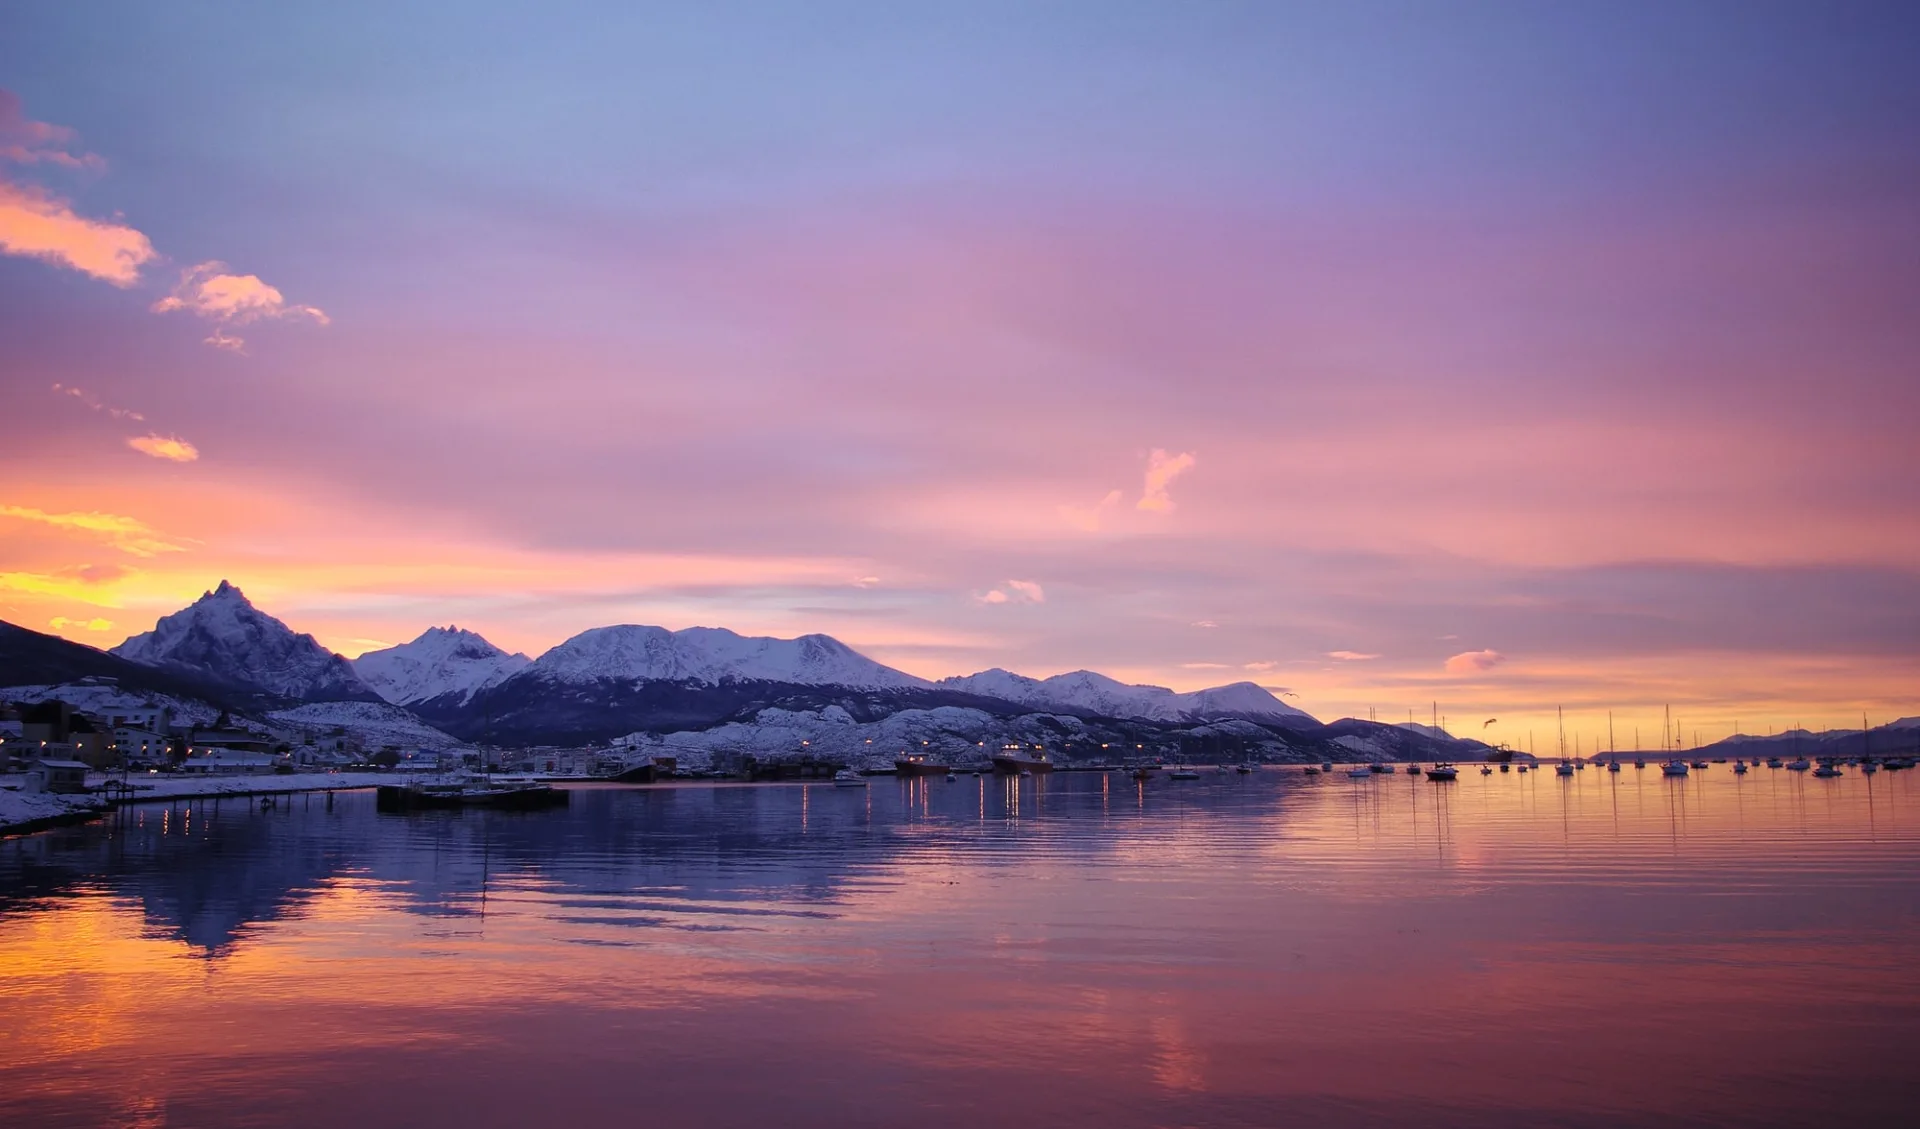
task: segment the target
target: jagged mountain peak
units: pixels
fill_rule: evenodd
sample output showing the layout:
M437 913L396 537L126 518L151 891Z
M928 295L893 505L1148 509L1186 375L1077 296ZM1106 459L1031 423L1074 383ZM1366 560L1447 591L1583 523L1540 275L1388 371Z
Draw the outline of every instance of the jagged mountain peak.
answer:
M298 700L367 700L377 697L359 678L344 658L320 646L311 635L293 632L284 622L255 608L238 587L225 580L187 607L160 619L153 630L128 639L109 653L144 665L178 669L226 683Z

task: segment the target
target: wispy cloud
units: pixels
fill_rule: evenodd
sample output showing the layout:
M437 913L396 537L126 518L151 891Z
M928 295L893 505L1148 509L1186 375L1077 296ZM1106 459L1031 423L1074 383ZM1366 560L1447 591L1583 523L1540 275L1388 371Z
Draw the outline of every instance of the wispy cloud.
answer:
M316 307L286 302L282 292L252 274L232 274L223 262L207 261L185 269L172 294L155 303L152 308L157 313L187 311L215 323L205 343L221 348L244 352L245 340L227 330L262 320L303 319L324 326L330 324L329 316Z
M876 576L864 576L854 578L850 583L855 587L863 589L870 589L880 584L880 578Z
M0 517L35 523L64 530L98 535L119 550L138 557L152 557L161 553L184 551L184 547L165 540L157 531L138 519L99 511L51 513L34 508L0 504Z
M0 88L0 161L26 165L47 164L73 169L98 170L104 167L105 161L96 154L78 150L78 134L70 128L33 120L25 116L23 102L17 94Z
M1243 664L1243 669L1256 672L1268 672L1278 667L1279 663L1275 661L1256 661Z
M54 573L8 572L0 573L0 589L33 595L54 597L65 600L100 607L119 607L115 595L109 587L76 574L72 569Z
M1199 670L1219 670L1232 669L1230 664L1211 662L1189 662L1180 664L1182 669Z
M1327 658L1343 662L1354 662L1369 661L1380 658L1380 654L1370 653L1364 653L1348 650L1338 650L1325 653Z
M1086 532L1095 532L1099 530L1107 516L1119 509L1123 499L1123 492L1117 489L1110 492L1098 503L1091 507L1061 506L1057 510L1068 525Z
M1467 674L1485 672L1506 661L1506 656L1498 651L1489 649L1459 653L1448 658L1445 663L1445 670L1451 674Z
M113 626L113 621L98 617L87 620L77 620L62 616L55 616L49 622L49 626L56 632L70 629L94 632L102 632L110 630Z
M976 601L984 604L995 605L1014 603L1044 603L1046 598L1044 590L1038 582L1013 579L1006 581L1004 585L975 596Z
M1209 619L1195 621L1189 626L1205 629L1214 629L1219 626L1217 622Z
M113 418L143 422L145 418L143 414L137 411L116 407L105 403L92 393L77 387L69 386L56 382L50 387L54 393L75 399L91 410L109 415Z
M1142 497L1136 504L1136 509L1152 512L1165 512L1175 508L1168 492L1172 481L1195 465L1197 456L1190 452L1173 455L1162 449L1155 448L1150 453L1146 470Z
M67 202L39 188L0 180L0 253L39 259L93 276L117 286L129 287L138 281L141 267L157 256L146 235L120 222L89 219L76 213Z
M199 459L199 452L193 444L177 437L150 434L127 438L127 445L133 449L154 458L183 463Z

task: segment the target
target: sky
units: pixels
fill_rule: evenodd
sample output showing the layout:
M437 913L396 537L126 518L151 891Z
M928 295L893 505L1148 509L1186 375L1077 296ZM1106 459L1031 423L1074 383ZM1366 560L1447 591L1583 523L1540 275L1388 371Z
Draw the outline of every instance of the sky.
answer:
M585 628L619 622L833 635L883 661L929 678L999 666L1041 676L1084 667L1182 689L1253 679L1320 717L1431 715L1523 747L1564 709L1591 742L1606 722L1655 730L1668 704L1700 737L1920 714L1920 12L1907 4L1133 3L85 5L25 1L0 12L0 619L108 647L229 578L265 609L349 656L453 622L532 655Z

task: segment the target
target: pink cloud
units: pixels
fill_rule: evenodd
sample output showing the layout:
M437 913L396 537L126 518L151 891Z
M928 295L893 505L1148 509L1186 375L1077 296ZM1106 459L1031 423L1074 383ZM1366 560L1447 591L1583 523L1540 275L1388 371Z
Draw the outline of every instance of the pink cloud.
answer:
M172 294L151 306L155 313L186 311L216 323L206 343L218 348L244 352L244 340L227 329L261 320L306 319L322 326L330 324L329 316L316 307L286 302L283 293L254 275L231 274L223 262L207 261L185 269Z
M1192 452L1170 455L1163 449L1155 448L1150 453L1145 476L1143 495L1136 505L1139 510L1154 512L1169 512L1174 506L1167 492L1173 480L1195 465L1196 457Z
M1489 649L1459 653L1446 659L1445 670L1451 674L1468 674L1488 671L1506 660L1506 656L1498 651Z
M1119 507L1123 499L1122 490L1112 490L1094 507L1061 506L1058 511L1070 526L1088 532L1097 532L1101 527L1104 519Z
M22 99L10 91L0 89L0 160L21 164L49 164L69 168L95 170L105 167L103 159L96 154L72 151L77 145L77 133L69 128L33 120L25 117Z
M1044 603L1046 598L1042 586L1035 581L1007 580L1002 587L993 589L974 598L982 603L995 605L1013 603Z
M77 387L69 386L56 382L50 387L54 393L74 398L92 411L104 413L115 419L127 419L142 423L145 418L142 413L109 405L105 403L92 393Z
M37 259L75 270L124 288L138 281L140 268L157 256L145 234L123 224L86 218L77 214L67 202L35 187L0 181L0 253Z
M1357 662L1378 659L1381 655L1370 653L1362 653L1349 650L1337 650L1326 653L1326 657L1343 662Z

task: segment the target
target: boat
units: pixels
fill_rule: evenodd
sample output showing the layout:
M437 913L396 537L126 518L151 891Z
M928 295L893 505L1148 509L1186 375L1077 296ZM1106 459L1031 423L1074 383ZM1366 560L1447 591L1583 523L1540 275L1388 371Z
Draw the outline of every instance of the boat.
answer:
M1321 774L1321 770L1318 766L1312 765L1306 765L1303 770L1303 775L1317 775Z
M469 781L427 782L378 786L376 790L376 810L380 812L399 813L423 810L448 810L476 807L516 810L533 810L568 805L570 793L543 783Z
M1237 766L1235 771L1240 774L1251 774L1256 771L1256 766L1249 762L1243 763Z
M1785 767L1791 771L1807 771L1811 766L1810 762L1804 758L1799 758L1787 763Z
M1530 766L1524 763L1517 766L1517 771L1522 774L1526 773L1530 770Z
M1405 771L1407 775L1417 775L1422 771L1418 762L1407 764Z
M1689 767L1686 761L1675 759L1664 763L1662 767L1663 775L1671 777L1686 777L1689 773Z
M1692 768L1704 770L1708 768L1710 764L1705 760L1694 760L1691 765Z
M1142 765L1132 770L1131 774L1132 778L1138 781L1144 782L1151 778L1154 770L1151 766Z
M1377 774L1387 774L1392 772L1392 767L1388 764L1379 762L1375 762L1367 766L1369 772Z
M1877 771L1879 766L1871 760L1867 759L1863 759L1860 763L1860 767L1863 774L1871 774Z
M1442 763L1437 763L1426 771L1427 778L1432 781L1441 782L1453 781L1457 779L1458 770L1452 764Z
M944 778L946 782L953 782L957 780L955 773L950 770L946 773Z
M1362 766L1348 769L1347 776L1352 779L1365 779L1375 774L1369 768Z
M1840 777L1843 773L1837 765L1828 762L1822 764L1812 772L1814 776L1824 778Z
M1499 771L1502 773L1508 773L1511 771L1511 767L1509 763L1503 762L1499 766Z
M867 779L859 773L849 768L845 768L836 772L831 780L835 787L866 787L868 783Z
M1742 759L1734 762L1733 771L1736 775L1744 775L1749 771L1746 763Z
M1783 767L1783 761L1778 756L1772 756L1767 759L1766 766L1772 769L1778 769Z
M1482 776L1491 775L1493 770L1490 766L1482 766L1480 771Z
M1004 775L1038 774L1051 773L1055 767L1047 752L1037 749L1031 750L1010 746L992 756L994 772Z
M1621 770L1621 766L1617 760L1613 760L1608 762L1608 771L1611 773L1619 773Z
M1189 768L1181 767L1183 768L1177 768L1169 773L1169 778L1176 780L1196 780L1200 778L1200 773Z
M1329 760L1322 762L1321 769L1323 773L1332 773L1334 766L1332 761Z
M1640 758L1636 758L1634 766L1637 770L1646 768L1644 760Z
M903 753L895 759L894 765L896 774L903 777L945 775L950 773L949 766L933 759L926 754L909 754Z
M1563 777L1569 777L1573 775L1575 770L1572 764L1563 760L1556 767L1556 775Z

